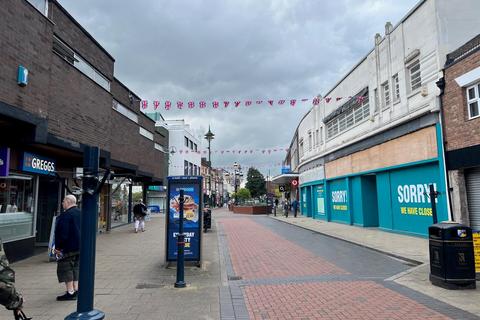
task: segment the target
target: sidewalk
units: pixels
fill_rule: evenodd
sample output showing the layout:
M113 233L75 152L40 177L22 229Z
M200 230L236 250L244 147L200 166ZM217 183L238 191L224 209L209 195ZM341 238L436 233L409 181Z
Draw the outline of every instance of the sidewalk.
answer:
M221 283L217 235L215 230L203 235L203 259L202 268L192 267L185 267L185 280L188 286L182 290L173 287L176 276L176 269L165 269L164 262L165 220L163 215L155 216L146 224L147 232L135 234L131 225L115 229L108 234L100 234L97 239L95 298L94 307L106 313L106 319L123 320L150 319L219 319L219 290ZM46 253L13 264L16 274L18 289L26 298L25 312L35 320L62 320L70 313L76 311L76 301L58 302L54 299L65 291L64 285L56 281L56 262L48 262ZM11 312L7 312L4 308L0 308L0 319L13 319Z
M270 215L271 218L329 236L335 238L350 242L365 247L402 259L413 266L410 270L397 275L389 279L417 291L446 303L474 314L480 317L480 290L478 281L476 290L448 290L438 287L432 285L429 280L429 244L428 239L421 238L382 231L376 228L365 228L318 220L302 217L295 218L292 216L287 218L278 214L276 217Z

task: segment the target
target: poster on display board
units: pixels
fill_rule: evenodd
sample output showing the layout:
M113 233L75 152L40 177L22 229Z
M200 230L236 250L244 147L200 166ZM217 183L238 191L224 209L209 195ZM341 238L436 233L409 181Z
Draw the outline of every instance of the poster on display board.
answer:
M472 234L473 234L474 253L475 265L476 278L480 280L480 231L478 230L473 230Z
M184 190L184 217L183 222L185 238L184 256L186 261L196 261L200 262L201 252L201 229L202 225L201 216L202 210L201 195L202 177L198 176L174 176L168 178L168 189L167 193L168 197L168 213L166 217L166 261L177 261L177 237L179 229L179 219L180 215L179 208L179 203L180 190Z

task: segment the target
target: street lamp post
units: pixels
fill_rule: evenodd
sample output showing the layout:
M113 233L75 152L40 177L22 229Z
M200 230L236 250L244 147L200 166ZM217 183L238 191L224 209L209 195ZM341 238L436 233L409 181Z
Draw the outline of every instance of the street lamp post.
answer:
M237 189L239 184L238 177L240 177L240 173L241 167L236 161L233 166L234 168L234 183L235 201L235 205L239 204L238 203Z
M209 186L208 184L209 195L208 197L210 206L212 205L211 200L211 195L212 191L211 186L211 147L210 149L211 140L215 139L214 138L214 134L211 131L209 125L209 129L208 131L205 135L205 138L208 142L208 159L209 165L208 170L209 168L208 181Z

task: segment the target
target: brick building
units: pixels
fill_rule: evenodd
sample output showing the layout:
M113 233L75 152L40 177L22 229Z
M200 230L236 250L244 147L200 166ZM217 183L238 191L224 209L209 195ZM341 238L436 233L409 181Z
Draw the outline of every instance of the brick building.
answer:
M166 156L164 150L168 150L168 130L154 128L156 123L138 110L140 98L114 76L114 59L56 0L5 0L0 9L0 104L0 235L10 258L16 260L33 254L35 246L48 244L54 214L58 213L67 188L74 189L80 184L83 151L85 146L96 146L100 148L100 166L102 170L109 169L115 173L104 187L100 196L99 214L100 220L99 227L107 230L116 224L127 223L131 220L131 190L133 183L145 186L160 184L166 175Z
M455 220L469 225L480 231L480 34L448 55L445 67L444 84L444 93L442 97L444 121L444 133L446 156L446 164L448 172L451 202Z

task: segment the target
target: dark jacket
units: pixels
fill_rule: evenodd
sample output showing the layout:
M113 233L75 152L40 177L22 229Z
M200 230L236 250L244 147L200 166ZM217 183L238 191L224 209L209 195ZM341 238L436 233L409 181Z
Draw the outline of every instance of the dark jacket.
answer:
M14 285L15 279L15 273L10 267L7 259L4 253L2 244L0 239L0 304L4 305L7 309L12 310L18 309L22 306L23 302L22 296L17 292Z
M133 212L135 217L139 217L142 218L146 216L147 212L147 207L142 203L137 203L133 208Z
M76 207L72 207L67 210L58 216L56 223L55 234L55 247L57 250L61 250L64 255L70 253L75 253L79 252L80 248L80 222L81 214L80 210Z

